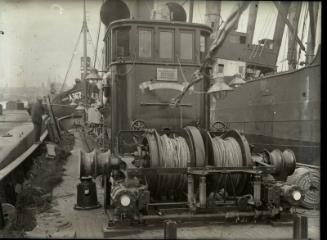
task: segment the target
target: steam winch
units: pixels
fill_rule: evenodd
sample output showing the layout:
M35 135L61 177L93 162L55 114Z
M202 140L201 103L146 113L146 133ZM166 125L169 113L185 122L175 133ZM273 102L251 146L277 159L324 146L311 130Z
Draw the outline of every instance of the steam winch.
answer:
M296 162L295 157L291 150L275 150L271 152L267 151L257 154L251 153L250 147L245 137L234 130L219 132L211 132L192 126L188 126L178 131L158 131L154 129L147 129L140 131L122 131L117 140L118 145L114 154L109 152L101 153L94 151L90 153L82 153L80 168L81 177L94 176L104 176L105 195L104 206L107 211L111 224L160 220L168 218L185 218L196 219L203 214L213 217L244 217L275 216L281 213L281 209L287 209L299 202L303 196L301 191L296 185L290 185L285 182L286 177L294 172ZM172 214L177 208L179 214Z

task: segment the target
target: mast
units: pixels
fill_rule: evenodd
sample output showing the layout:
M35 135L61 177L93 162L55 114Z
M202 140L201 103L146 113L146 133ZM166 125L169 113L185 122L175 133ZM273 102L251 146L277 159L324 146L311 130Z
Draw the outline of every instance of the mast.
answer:
M87 104L87 84L86 80L87 68L87 30L86 13L86 4L85 0L84 0L83 15L83 61L83 69L82 80L84 84L85 108L86 110Z
M298 26L302 3L298 2L291 2L289 13L289 19L291 24L294 28L294 32L290 32L288 40L288 50L287 57L288 61L289 69L296 69L297 60L297 56L296 45L297 47L296 41L296 37L298 33Z
M309 9L310 24L308 34L307 45L307 49L306 62L310 64L313 59L316 39L316 36L317 20L318 14L319 2L309 2L308 11Z
M258 1L254 1L250 3L249 8L249 14L247 28L247 37L248 41L246 41L250 44L252 44L255 27L256 20L257 16L258 8Z

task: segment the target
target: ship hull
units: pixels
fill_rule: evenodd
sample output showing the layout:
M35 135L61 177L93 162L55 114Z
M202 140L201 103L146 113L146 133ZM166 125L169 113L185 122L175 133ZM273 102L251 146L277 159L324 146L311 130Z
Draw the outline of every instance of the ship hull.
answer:
M248 137L250 142L259 150L277 148L283 149L290 148L295 151L297 161L303 163L320 165L320 65L320 58L316 58L312 64L299 70L285 72L248 81L247 83L231 92L223 99L217 99L216 106L212 118L215 121L221 121L227 123L230 128L237 129Z

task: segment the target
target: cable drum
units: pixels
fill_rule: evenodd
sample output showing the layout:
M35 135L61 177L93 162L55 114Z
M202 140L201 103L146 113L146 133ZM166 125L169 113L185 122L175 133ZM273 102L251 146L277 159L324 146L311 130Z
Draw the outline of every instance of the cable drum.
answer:
M301 200L300 205L306 208L311 209L319 208L320 202L320 172L315 170L312 170L308 168L304 168L300 167L302 168L297 168L292 175L287 178L287 183L296 185L301 188L301 189L304 193L304 198Z
M214 162L215 167L243 167L243 161L241 148L238 142L232 137L228 137L224 139L218 136L212 138ZM231 174L229 180L226 175L220 174L213 177L215 184L215 189L218 190L225 187L225 183L228 192L232 193L235 191L236 194L244 191L244 185L243 181L244 179L240 174Z
M150 167L173 168L186 168L190 160L190 151L188 145L186 141L183 137L169 137L165 134L161 136L155 131L151 136L146 136L149 143L150 161ZM187 176L185 175L160 175L153 177L149 178L149 187L151 192L156 193L156 195L167 195L175 191L186 191L187 180Z

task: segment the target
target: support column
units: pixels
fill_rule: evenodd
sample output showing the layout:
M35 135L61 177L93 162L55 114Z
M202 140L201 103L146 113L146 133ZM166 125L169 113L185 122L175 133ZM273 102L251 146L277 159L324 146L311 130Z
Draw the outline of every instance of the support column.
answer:
M206 178L205 176L201 176L200 178L199 189L199 194L200 208L205 208L206 206Z
M253 188L254 202L255 206L260 206L261 204L261 180L259 175L255 175L257 176L254 176Z
M191 208L193 206L194 198L194 176L192 175L188 175L188 206Z

